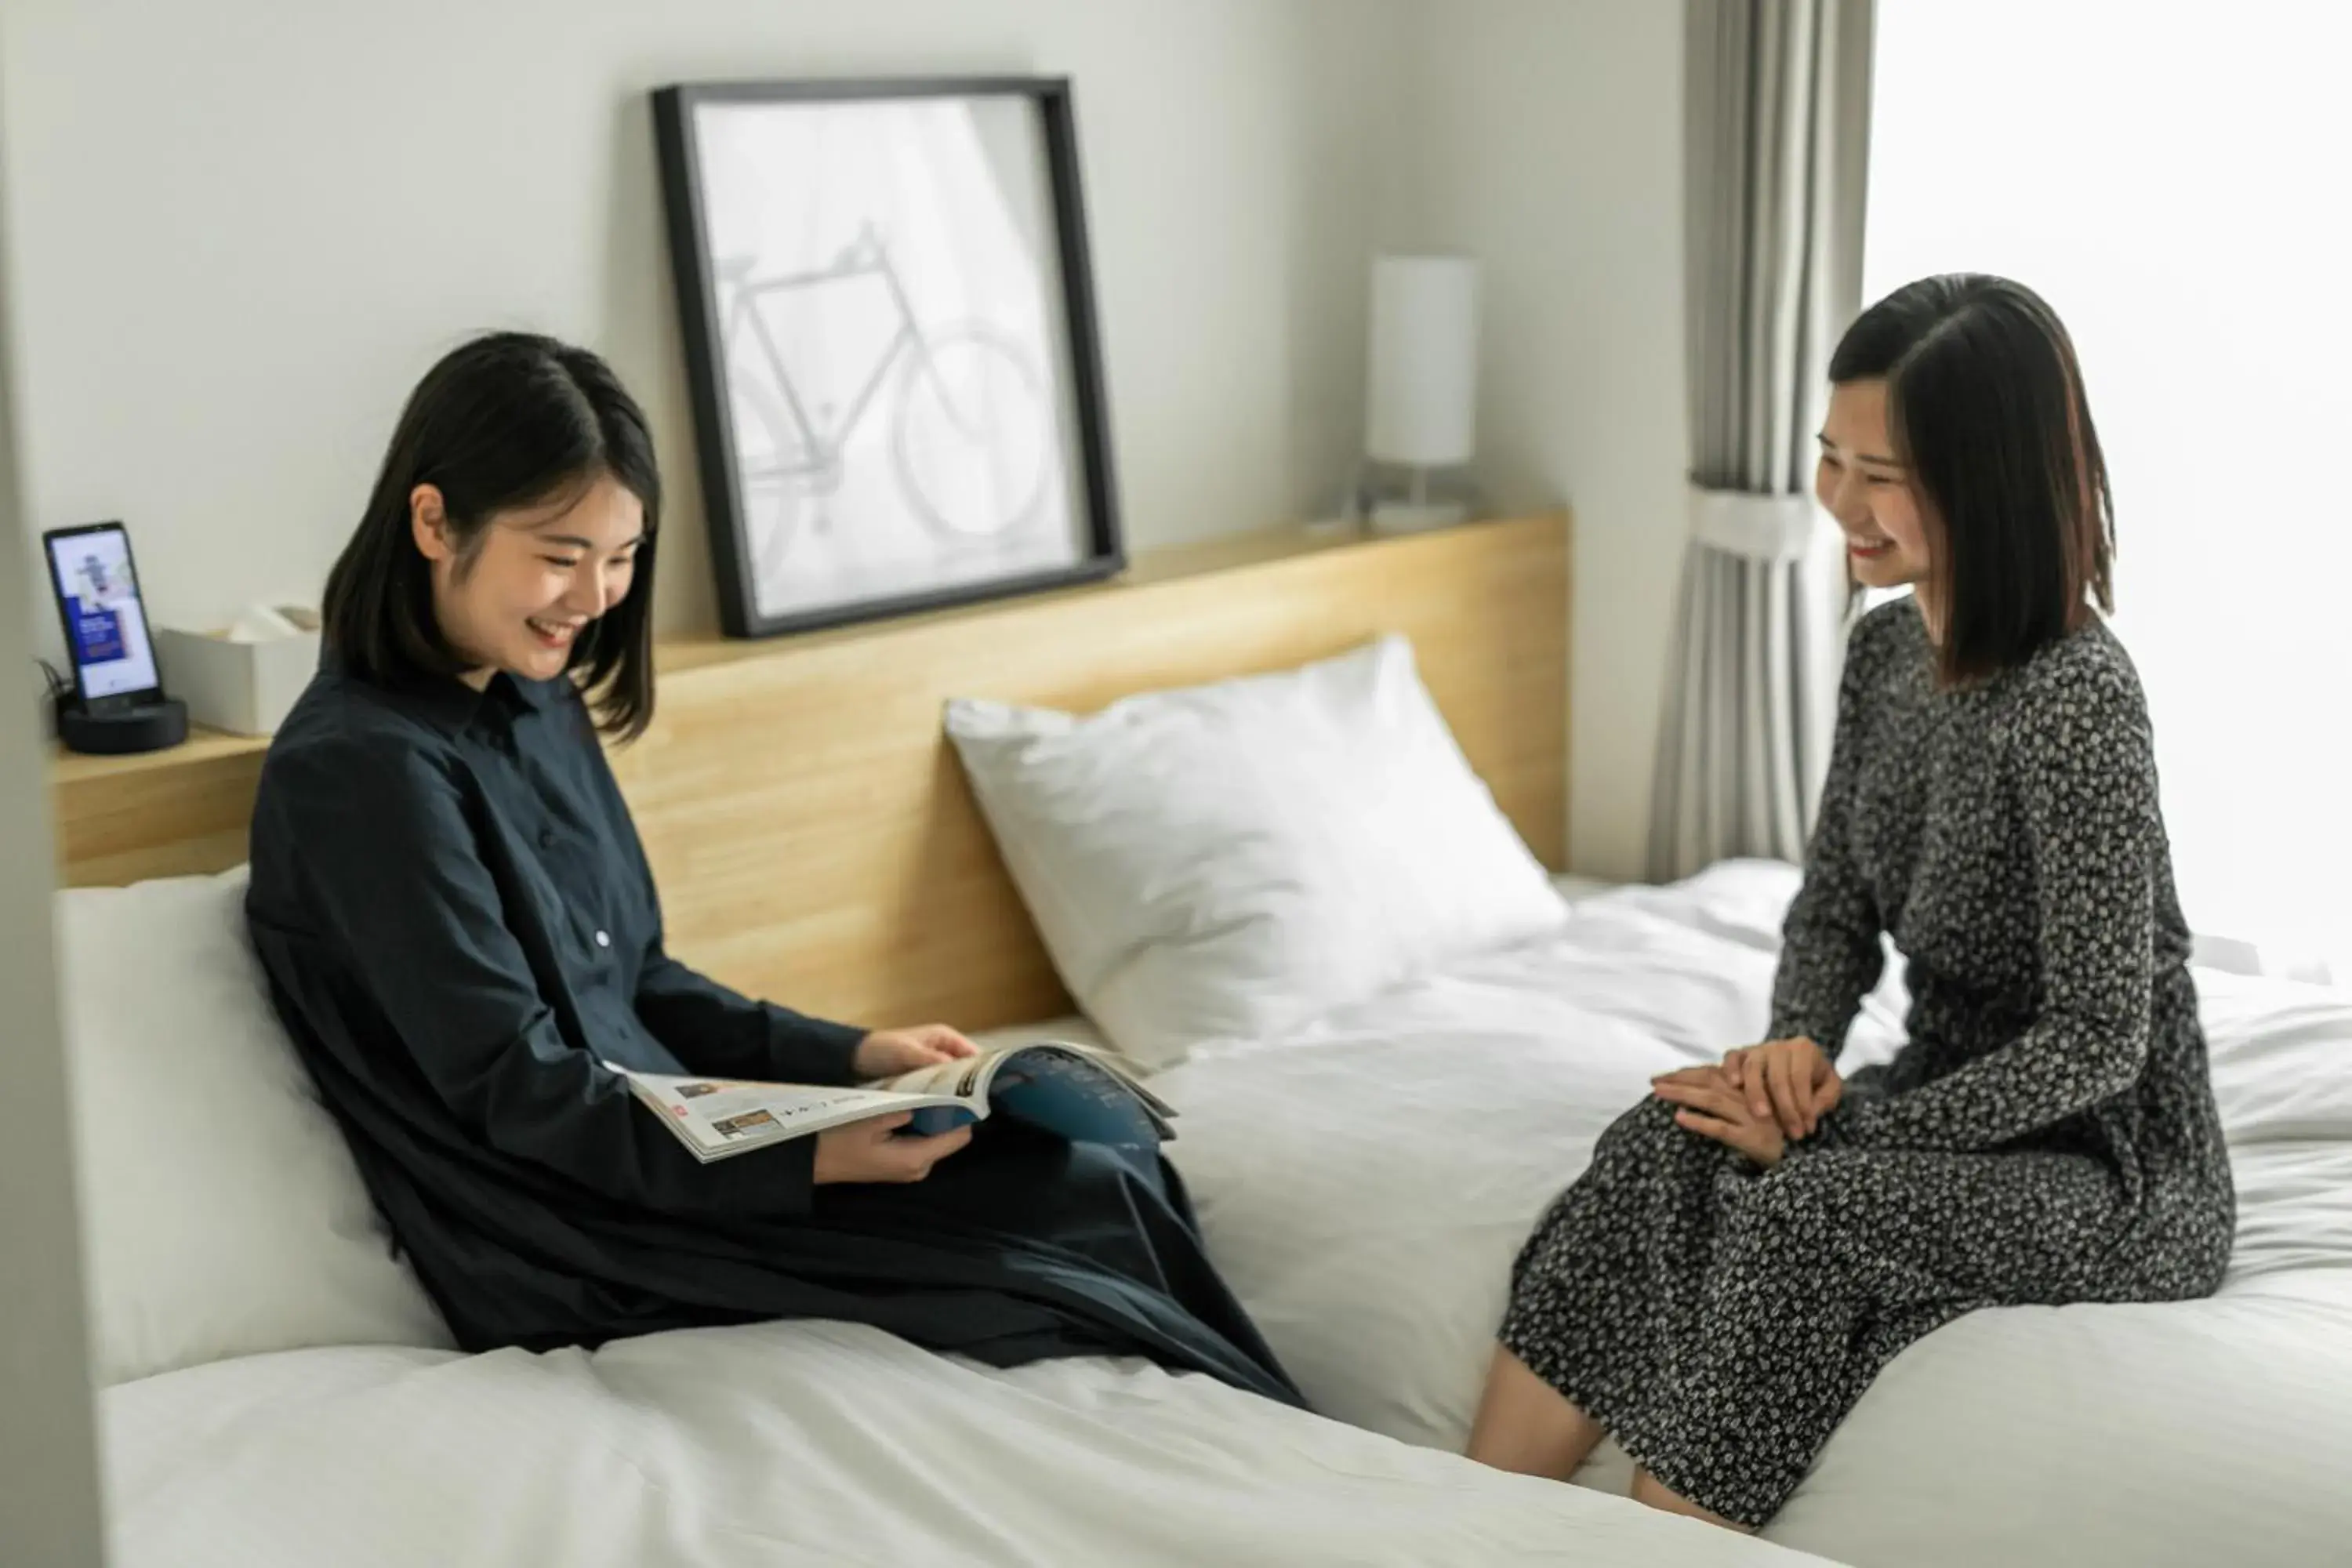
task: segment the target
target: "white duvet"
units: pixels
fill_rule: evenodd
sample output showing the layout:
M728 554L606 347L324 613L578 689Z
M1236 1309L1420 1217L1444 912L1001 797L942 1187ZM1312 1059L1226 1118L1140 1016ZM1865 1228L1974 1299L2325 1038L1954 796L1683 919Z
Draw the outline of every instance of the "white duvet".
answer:
M1810 1559L1580 1489L1501 1473L1132 1360L1062 1360L1003 1373L932 1356L863 1326L802 1322L658 1334L586 1352L480 1354L391 1348L295 1351L214 1363L110 1389L104 1402L114 1562L121 1568L700 1568L814 1563L920 1568L948 1564L1518 1564L1757 1568Z
M1881 1376L1761 1542L1624 1502L1625 1459L1609 1446L1571 1488L1495 1473L1458 1458L1516 1247L1605 1127L1663 1068L1710 1058L1760 1028L1791 871L1745 864L1667 889L1627 889L1584 901L1558 938L1476 960L1276 1042L1204 1054L1156 1080L1183 1111L1176 1157L1218 1260L1321 1414L1310 1416L1129 1360L1076 1359L1000 1373L929 1355L867 1329L806 1322L676 1333L553 1355L343 1348L244 1358L111 1388L103 1403L115 1561L131 1568L768 1564L1741 1564L1809 1561L1771 1542L1869 1568L1988 1564L2319 1564L2352 1560L2352 1008L2346 998L2287 983L2199 974L2242 1204L2237 1258L2221 1295L2206 1303L1980 1312L1914 1345ZM1901 999L1891 981L1857 1027L1861 1055L1891 1050Z
M1205 1054L1154 1080L1184 1112L1172 1153L1190 1184L1219 1263L1319 1410L1414 1443L1457 1450L1465 1434L1515 1251L1545 1205L1585 1164L1596 1135L1664 1068L1714 1058L1761 1029L1792 870L1753 863L1726 866L1674 889L1626 889L1585 900L1559 937L1460 965L1402 993L1328 1017L1280 1046ZM2189 1304L1991 1310L1964 1318L1905 1352L1867 1394L1766 1537L1858 1566L2312 1564L2352 1562L2352 998L2314 988L2200 971L2198 976L2242 1205L2236 1259L2219 1297ZM1856 1027L1860 1057L1891 1050L1903 999L1892 977ZM1612 1444L1579 1479L1622 1492L1629 1466Z
M1494 1471L1452 1455L1128 1359L1076 1358L1002 1372L929 1354L873 1330L835 1323L794 1322L652 1335L587 1352L459 1354L439 1350L348 1346L239 1357L110 1387L101 1407L113 1560L119 1568L726 1568L759 1564L1068 1564L1076 1567L1569 1563L1582 1568L1759 1568L1815 1559L1587 1490Z

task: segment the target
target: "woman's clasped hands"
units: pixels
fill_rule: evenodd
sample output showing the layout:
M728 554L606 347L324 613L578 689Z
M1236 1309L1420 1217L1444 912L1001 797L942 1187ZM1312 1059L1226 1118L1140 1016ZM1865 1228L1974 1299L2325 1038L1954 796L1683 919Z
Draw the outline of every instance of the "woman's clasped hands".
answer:
M1816 1041L1799 1037L1734 1048L1719 1065L1693 1068L1662 1075L1652 1081L1657 1097L1675 1106L1675 1122L1690 1131L1724 1143L1767 1168L1778 1163L1789 1143L1811 1135L1842 1097L1843 1081Z

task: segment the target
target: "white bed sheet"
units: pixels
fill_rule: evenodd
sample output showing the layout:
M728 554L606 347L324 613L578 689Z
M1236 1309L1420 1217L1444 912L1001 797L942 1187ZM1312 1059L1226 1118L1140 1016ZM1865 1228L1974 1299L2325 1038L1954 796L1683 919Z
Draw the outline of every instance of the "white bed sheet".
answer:
M982 1047L1013 1046L1044 1040L1072 1041L1116 1053L1117 1047L1092 1020L1080 1012L976 1032L971 1037ZM1612 890L1614 884L1573 873L1554 873L1548 877L1553 889L1572 905L1578 900ZM1147 1076L1154 1069L1129 1058L1122 1058L1137 1073Z
M120 1568L725 1568L758 1564L1565 1564L1761 1568L1818 1560L1589 1492L1497 1472L1131 1360L1073 1359L1002 1372L933 1355L862 1326L805 1322L678 1332L542 1355L353 1347L278 1352L175 1372L108 1390L103 1402L114 1558Z
M1173 1375L1140 1359L1076 1358L1004 1371L935 1355L859 1325L797 1321L665 1334L544 1356L370 1346L302 1350L196 1366L105 1390L100 1408L113 1560L119 1568L532 1567L710 1568L790 1563L955 1564L1565 1564L1763 1568L1820 1560L1577 1489L1493 1471L1448 1454L1254 1398L1197 1375ZM1106 1044L1090 1022L1076 1015L988 1032L989 1043L1057 1037Z
M1206 1053L1154 1080L1184 1114L1171 1153L1187 1179L1221 1267L1320 1411L1414 1443L1457 1450L1465 1436L1515 1253L1545 1205L1587 1163L1594 1138L1665 1068L1716 1058L1761 1028L1792 869L1747 862L1672 889L1622 889L1583 900L1560 936L1477 960L1272 1044ZM1962 1320L1907 1349L1871 1388L1766 1537L1867 1568L1984 1564L2315 1564L2352 1559L2352 997L2284 982L2200 972L2199 981L2241 1199L2234 1265L2216 1299L2189 1304L1988 1310ZM1896 1041L1903 995L1892 973L1856 1027L1856 1056L1883 1058ZM1631 1467L1612 1443L1578 1479L1622 1491Z

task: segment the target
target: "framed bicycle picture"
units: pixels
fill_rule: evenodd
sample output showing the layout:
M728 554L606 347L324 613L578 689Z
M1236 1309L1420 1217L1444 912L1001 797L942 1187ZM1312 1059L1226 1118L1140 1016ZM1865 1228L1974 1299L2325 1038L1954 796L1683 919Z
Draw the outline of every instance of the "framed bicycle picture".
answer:
M654 93L654 119L704 495L724 629L732 637L761 637L1052 587L1114 574L1126 563L1116 508L1069 83L1060 79L994 78L860 82L821 80L669 86Z

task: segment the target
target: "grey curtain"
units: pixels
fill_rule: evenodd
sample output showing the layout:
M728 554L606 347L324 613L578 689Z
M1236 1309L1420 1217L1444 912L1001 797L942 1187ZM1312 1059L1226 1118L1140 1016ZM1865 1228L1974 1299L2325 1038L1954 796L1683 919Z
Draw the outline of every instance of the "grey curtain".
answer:
M1654 773L1649 868L1654 879L1674 879L1732 855L1801 859L1827 759L1842 641L1844 556L1811 499L1814 438L1825 400L1827 358L1859 304L1873 0L1687 0L1685 300L1691 413L1690 531Z

